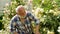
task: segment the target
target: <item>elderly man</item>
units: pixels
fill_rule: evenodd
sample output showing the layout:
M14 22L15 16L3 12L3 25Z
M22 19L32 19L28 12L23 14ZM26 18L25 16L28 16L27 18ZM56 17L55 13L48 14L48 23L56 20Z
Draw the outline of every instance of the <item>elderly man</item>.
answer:
M17 14L11 19L10 23L12 23L10 25L11 29L11 33L14 34L32 34L31 20L32 22L33 20L36 24L36 29L35 34L40 34L39 31L39 20L34 17L31 13L25 11L24 6L19 6L16 8L16 12Z

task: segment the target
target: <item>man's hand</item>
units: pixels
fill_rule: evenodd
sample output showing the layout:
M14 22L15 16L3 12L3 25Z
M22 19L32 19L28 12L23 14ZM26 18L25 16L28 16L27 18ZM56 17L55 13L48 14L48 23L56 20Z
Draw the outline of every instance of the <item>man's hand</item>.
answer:
M40 32L36 32L35 34L40 34Z
M19 34L16 32L14 32L14 34Z

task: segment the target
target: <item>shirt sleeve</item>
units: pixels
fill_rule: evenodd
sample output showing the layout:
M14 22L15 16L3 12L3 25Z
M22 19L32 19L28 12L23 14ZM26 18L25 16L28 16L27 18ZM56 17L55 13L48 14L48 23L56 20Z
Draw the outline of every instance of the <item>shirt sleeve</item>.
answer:
M36 23L37 26L40 22L40 20L36 18L30 13L28 13L28 17Z
M14 20L11 20L10 23L10 29L11 33L17 32L16 31L16 24Z

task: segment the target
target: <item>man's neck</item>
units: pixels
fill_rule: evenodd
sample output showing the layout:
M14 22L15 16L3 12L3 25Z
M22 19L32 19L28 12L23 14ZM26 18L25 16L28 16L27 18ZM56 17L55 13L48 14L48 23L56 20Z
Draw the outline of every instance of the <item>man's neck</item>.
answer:
M23 23L25 23L25 18L20 18L21 23L25 24Z

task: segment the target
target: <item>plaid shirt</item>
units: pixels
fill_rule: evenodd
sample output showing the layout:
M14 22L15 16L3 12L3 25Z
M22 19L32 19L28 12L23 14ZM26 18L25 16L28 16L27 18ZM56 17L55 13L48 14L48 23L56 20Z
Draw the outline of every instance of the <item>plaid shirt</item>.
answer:
M39 24L39 20L36 19L31 13L27 13L25 19L25 24L22 24L18 15L16 15L12 18L10 22L11 24L10 25L11 29L11 33L14 34L14 32L17 32L19 34L32 34L31 21L34 21L36 24L37 26Z

